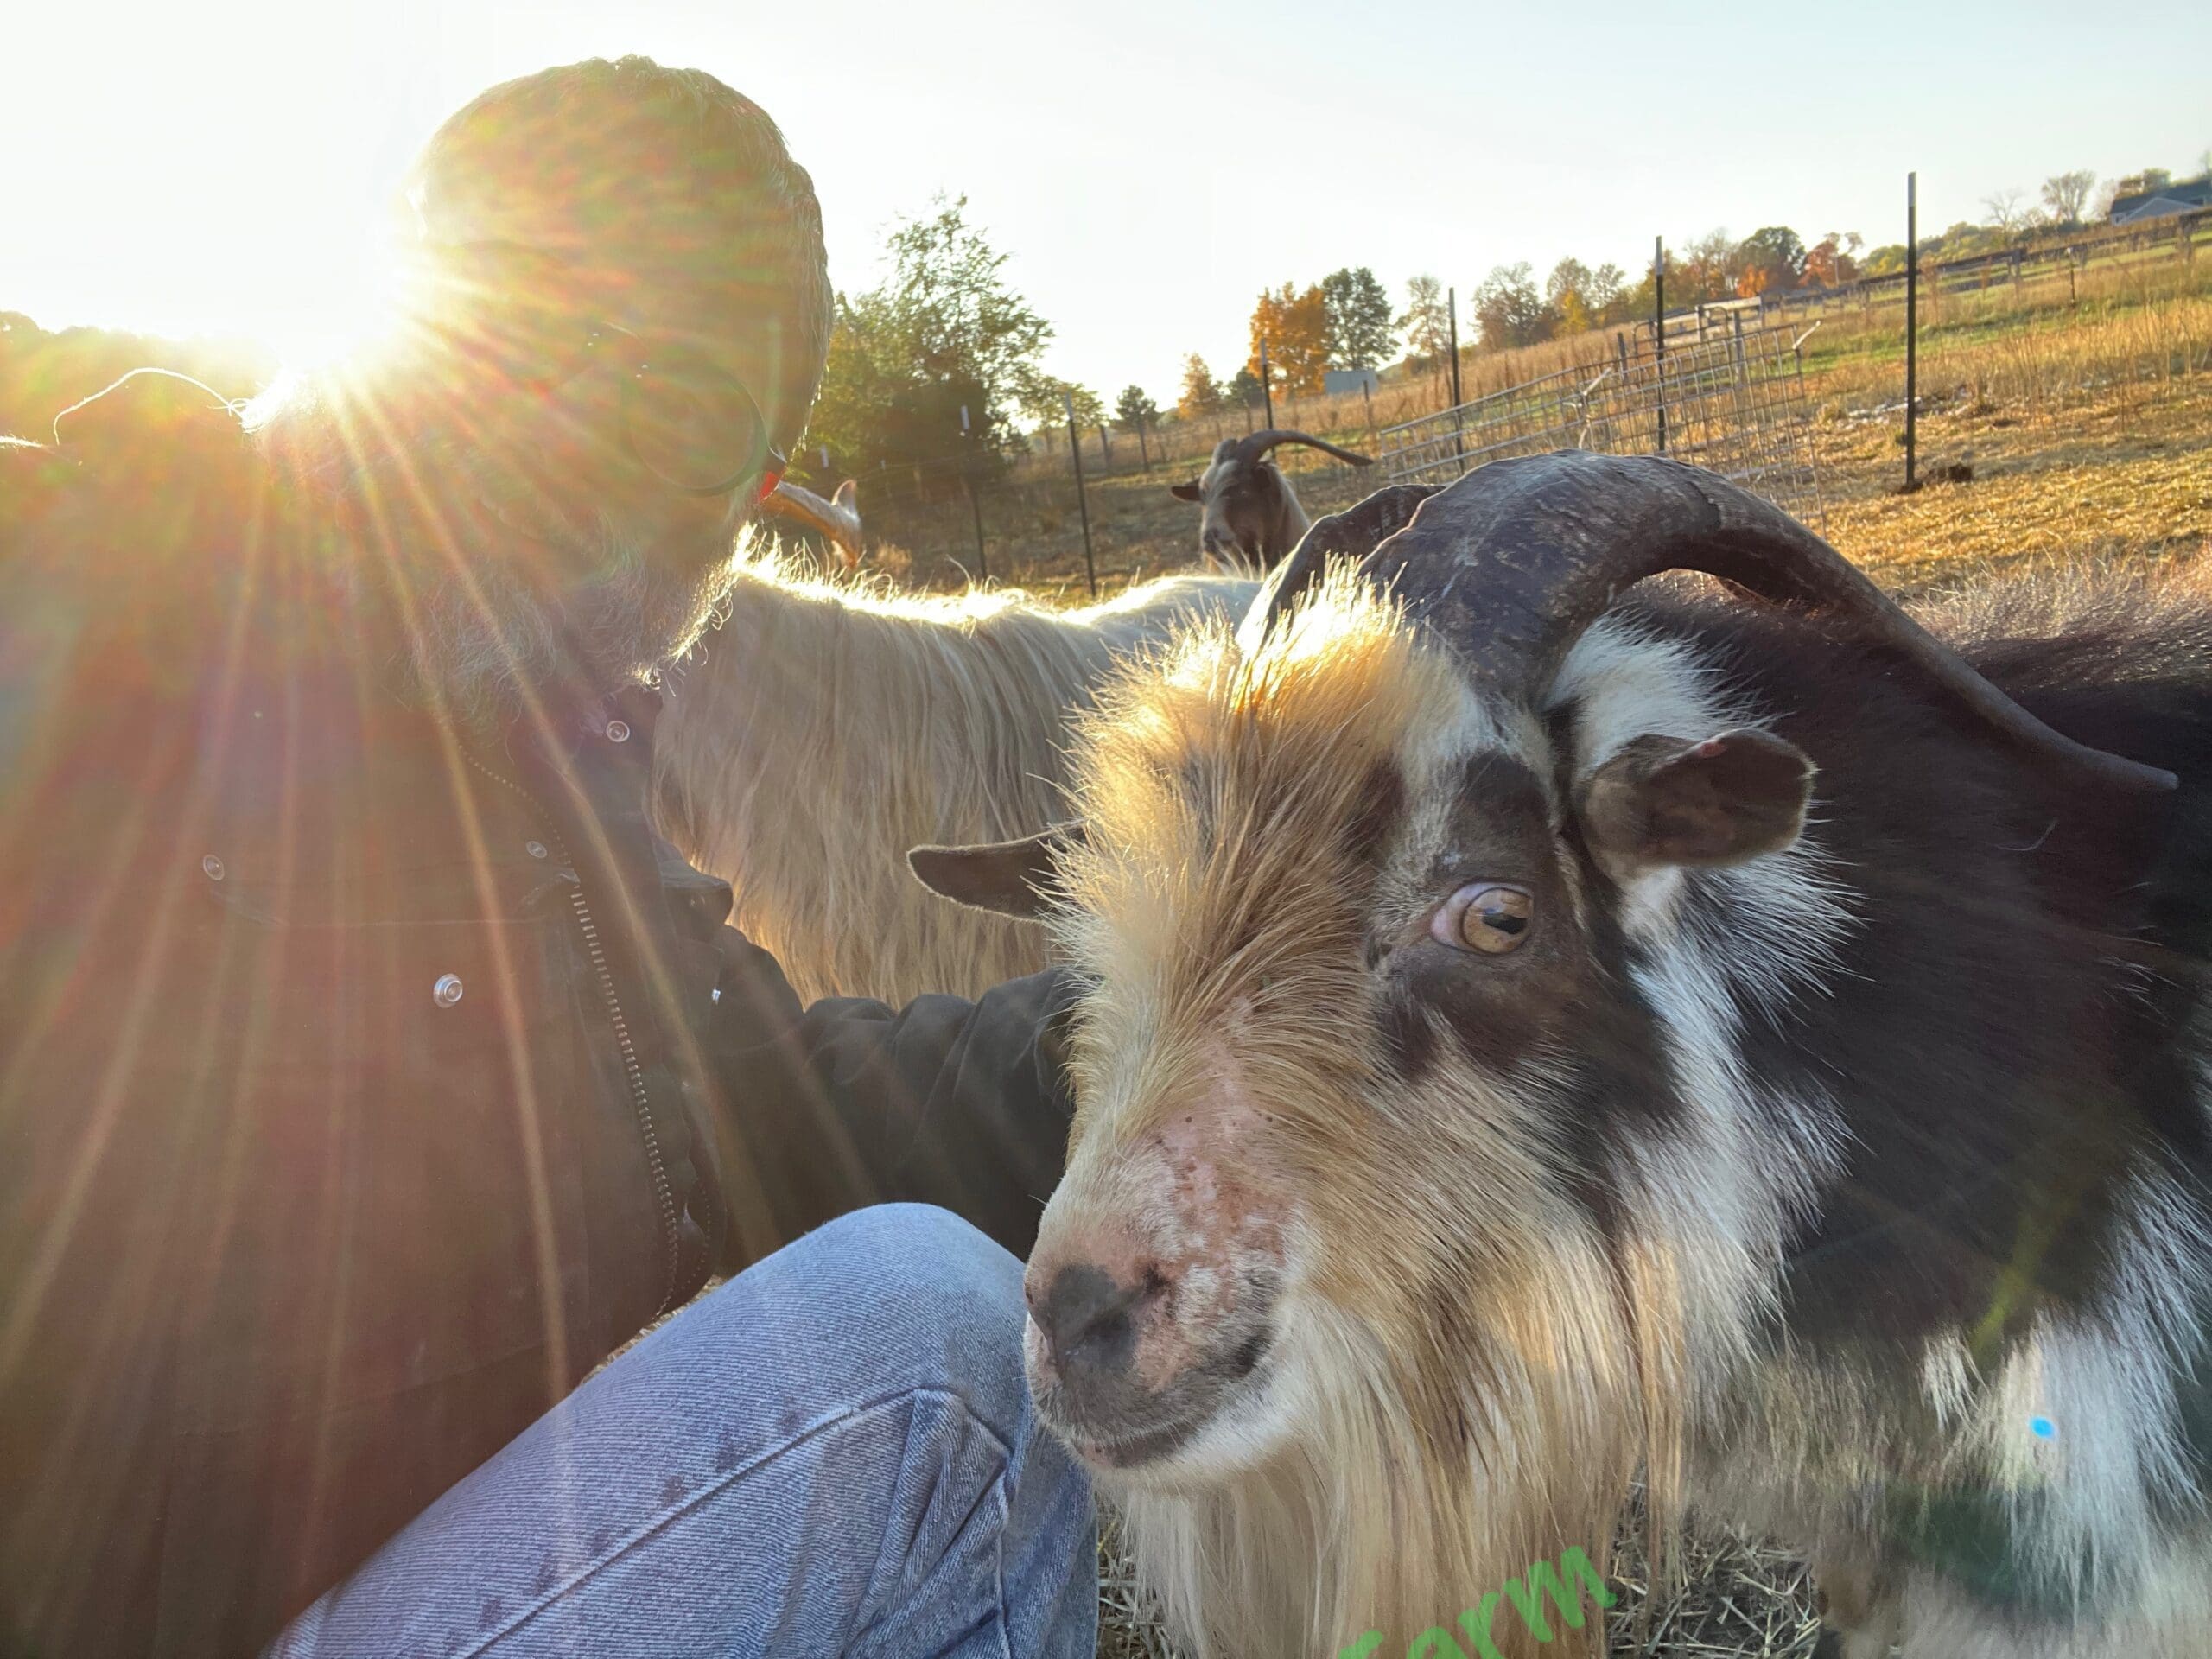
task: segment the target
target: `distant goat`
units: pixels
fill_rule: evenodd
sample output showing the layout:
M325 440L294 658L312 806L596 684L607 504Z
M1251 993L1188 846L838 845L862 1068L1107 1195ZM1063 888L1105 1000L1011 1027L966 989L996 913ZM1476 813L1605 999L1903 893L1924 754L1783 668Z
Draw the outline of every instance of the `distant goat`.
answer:
M808 526L828 537L846 570L857 569L864 555L861 521L857 505L857 480L844 480L828 500L787 479L781 480L763 505L767 512Z
M736 925L778 957L800 995L868 995L899 1002L929 991L971 995L1044 965L1041 929L937 902L907 874L906 850L918 842L1020 836L1051 822L1063 801L1066 727L1121 658L1160 644L1176 626L1238 616L1257 590L1255 582L1198 575L1159 580L1084 610L1056 611L1013 589L912 596L850 581L817 581L772 551L745 555L724 620L670 683L655 743L655 810L664 833L700 868L734 884Z
M1535 1637L1471 1595L1572 1548L1601 1551L1639 1470L1662 1540L1690 1506L1795 1544L1815 1561L1842 1659L2175 1659L2212 1653L2212 612L2202 569L2164 586L2121 575L1967 596L1916 621L1810 532L1713 475L1666 461L1572 453L1488 465L1432 498L1360 563L1321 577L1302 550L1235 634L1217 625L1106 694L1076 737L1073 825L1018 848L917 855L941 889L1052 913L1062 949L1087 978L1071 1060L1079 1100L1068 1165L1028 1266L1030 1382L1041 1412L1122 1502L1139 1566L1202 1654L1328 1653L1373 1626L1427 1652L1535 1652ZM1719 588L1630 588L1672 569L1718 576Z
M1177 498L1202 504L1199 545L1210 569L1270 569L1296 546L1311 523L1282 471L1267 456L1276 447L1286 442L1308 445L1361 467L1371 465L1373 460L1298 430L1271 429L1219 442L1205 472L1195 480L1168 486Z

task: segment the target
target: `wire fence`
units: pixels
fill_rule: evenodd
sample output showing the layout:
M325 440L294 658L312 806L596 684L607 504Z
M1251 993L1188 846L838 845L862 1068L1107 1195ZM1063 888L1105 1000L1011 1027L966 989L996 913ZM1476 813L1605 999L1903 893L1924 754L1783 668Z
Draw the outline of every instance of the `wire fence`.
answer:
M1810 436L1802 351L1806 334L1738 310L1694 334L1656 338L1649 325L1613 334L1610 359L1599 348L1587 361L1382 430L1376 483L1445 483L1489 461L1572 448L1621 454L1663 454L1712 470L1825 530L1825 502Z

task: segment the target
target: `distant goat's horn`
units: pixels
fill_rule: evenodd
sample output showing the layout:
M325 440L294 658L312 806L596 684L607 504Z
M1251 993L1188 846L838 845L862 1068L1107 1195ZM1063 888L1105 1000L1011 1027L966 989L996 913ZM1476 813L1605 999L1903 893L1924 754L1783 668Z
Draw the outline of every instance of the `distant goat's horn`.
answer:
M1565 451L1484 464L1421 504L1407 527L1379 545L1361 567L1363 577L1402 596L1411 614L1449 640L1476 678L1512 696L1539 696L1577 639L1623 593L1643 579L1676 569L1716 575L1745 596L1844 626L1904 659L2011 742L2059 759L2096 781L2138 791L2175 788L2174 774L2080 744L2044 725L1926 631L1828 544L1777 508L1713 473L1664 459Z
M1282 443L1299 443L1317 448L1355 465L1365 466L1373 464L1373 458L1360 454L1301 431L1286 429L1266 429L1235 440L1239 455L1246 461L1256 460Z

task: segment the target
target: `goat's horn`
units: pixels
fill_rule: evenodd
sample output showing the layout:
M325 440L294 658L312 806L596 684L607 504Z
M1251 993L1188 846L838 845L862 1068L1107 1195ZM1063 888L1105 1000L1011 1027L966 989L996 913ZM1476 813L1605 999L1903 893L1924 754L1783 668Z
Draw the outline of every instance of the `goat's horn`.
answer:
M1240 454L1247 461L1256 460L1275 447L1287 442L1302 444L1317 448L1355 465L1365 466L1373 464L1373 458L1358 454L1301 431L1286 429L1265 429L1235 440Z
M856 563L862 555L861 523L857 509L841 500L832 503L788 480L781 480L763 505L774 514L809 525L830 538L845 553L847 563Z
M1740 594L1852 630L1904 659L2011 742L2064 760L2094 780L2138 791L2175 788L2174 774L2080 744L2044 725L1928 632L1831 546L1778 509L1710 472L1662 458L1562 451L1484 465L1422 503L1406 528L1377 547L1362 566L1362 576L1401 595L1413 615L1450 641L1477 679L1510 695L1533 696L1547 685L1575 641L1624 591L1644 579L1678 569L1718 576Z
M1287 557L1269 575L1255 595L1239 629L1239 643L1247 656L1254 652L1270 626L1305 589L1319 581L1329 562L1339 559L1365 560L1382 543L1408 525L1422 501L1438 492L1435 486L1402 484L1384 487L1351 506L1314 521Z

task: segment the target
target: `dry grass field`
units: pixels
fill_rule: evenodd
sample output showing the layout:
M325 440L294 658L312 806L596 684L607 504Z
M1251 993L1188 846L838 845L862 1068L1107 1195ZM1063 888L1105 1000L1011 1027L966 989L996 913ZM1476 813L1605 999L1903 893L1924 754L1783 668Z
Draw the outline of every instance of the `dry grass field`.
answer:
M2118 563L2212 551L2212 257L2101 271L2080 283L2077 304L2063 289L1947 297L1932 308L1920 339L1922 488L1903 494L1903 337L1898 318L1826 321L1806 343L1806 394L1823 477L1827 537L1890 586L1908 590L1997 579L2050 562ZM1802 1564L1761 1541L1717 1537L1693 1541L1678 1580L1653 1586L1633 1535L1613 1562L1618 1604L1608 1616L1611 1652L1643 1659L1808 1659L1819 1638L1817 1601ZM1173 1659L1115 1548L1109 1523L1102 1557L1103 1659ZM1120 523L1158 520L1160 540L1131 564L1151 574L1174 564L1195 534L1195 511L1180 502L1155 512L1127 480L1102 486ZM1564 348L1556 344L1484 361L1487 378L1504 385L1564 365ZM1325 505L1358 493L1358 474L1335 466L1300 475L1301 492ZM1070 561L1058 548L1011 575L1046 588L1068 585ZM1329 427L1330 435L1357 442L1362 431L1348 423Z
M2212 533L2212 255L2092 267L2072 290L2063 281L1929 298L1921 327L1919 454L1925 479L1969 467L1973 477L1903 496L1903 317L1895 309L1820 318L1804 340L1804 390L1827 505L1825 531L1840 549L1897 585L1911 586L2031 558L2150 556L2202 546ZM1189 565L1195 551L1197 510L1168 496L1166 483L1194 474L1212 446L1215 422L1168 423L1168 455L1140 472L1126 439L1115 442L1113 474L1102 477L1095 438L1087 448L1091 521L1102 590ZM1032 458L982 500L992 579L1075 597L1084 582L1080 520L1065 451ZM957 585L976 571L970 508L957 491L918 505L906 490L874 505L864 480L861 501L873 532L907 544L879 548L874 562L894 579L926 588ZM1471 397L1558 370L1605 348L1585 336L1466 360L1463 389ZM1306 449L1281 449L1303 499L1317 512L1358 499L1370 475ZM1364 402L1355 396L1278 405L1276 418L1357 448L1370 442ZM1432 387L1391 385L1374 401L1377 423L1436 407Z

